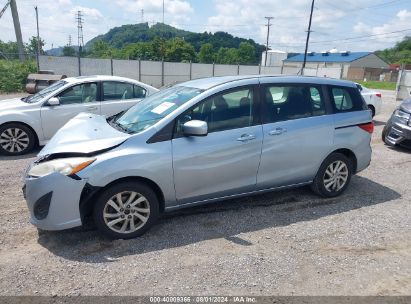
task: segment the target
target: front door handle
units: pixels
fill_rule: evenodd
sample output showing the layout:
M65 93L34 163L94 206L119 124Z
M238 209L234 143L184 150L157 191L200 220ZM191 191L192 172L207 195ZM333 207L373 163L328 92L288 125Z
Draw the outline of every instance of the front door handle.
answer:
M237 138L237 141L246 142L250 140L252 140L256 138L255 135L251 134L244 134L242 135L240 136L242 137Z
M88 111L94 111L98 110L98 107L96 106L90 106L86 108Z
M276 129L269 132L269 135L275 136L276 135L280 135L288 131L284 128L278 127Z

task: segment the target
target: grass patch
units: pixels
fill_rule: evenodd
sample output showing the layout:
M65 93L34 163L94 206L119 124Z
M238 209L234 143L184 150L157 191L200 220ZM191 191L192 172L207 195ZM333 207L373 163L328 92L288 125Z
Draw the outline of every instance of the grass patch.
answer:
M366 81L368 82L360 81L356 81L365 87L372 89L391 90L395 90L396 88L396 83L394 82L390 82L372 81Z

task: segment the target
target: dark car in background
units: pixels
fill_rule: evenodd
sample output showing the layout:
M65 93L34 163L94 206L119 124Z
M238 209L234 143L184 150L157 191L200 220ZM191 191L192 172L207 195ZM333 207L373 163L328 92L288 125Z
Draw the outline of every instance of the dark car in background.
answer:
M391 146L402 146L411 149L411 99L407 99L395 110L385 126L382 133L382 138L385 143Z

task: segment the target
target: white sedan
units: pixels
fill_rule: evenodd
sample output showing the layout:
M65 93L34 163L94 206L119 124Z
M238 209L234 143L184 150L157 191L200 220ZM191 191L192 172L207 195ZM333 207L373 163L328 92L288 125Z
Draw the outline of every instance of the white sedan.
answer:
M87 112L104 115L108 117L128 109L142 99L158 91L158 89L131 79L113 76L82 76L63 79L55 83L34 95L26 97L0 101L0 154L11 155L19 155L27 153L36 145L45 145L57 131L67 122L81 112Z
M368 107L371 111L372 113L372 117L373 117L381 112L382 100L382 95L381 93L365 87L360 84L357 83L357 86L360 91L362 96L366 102Z

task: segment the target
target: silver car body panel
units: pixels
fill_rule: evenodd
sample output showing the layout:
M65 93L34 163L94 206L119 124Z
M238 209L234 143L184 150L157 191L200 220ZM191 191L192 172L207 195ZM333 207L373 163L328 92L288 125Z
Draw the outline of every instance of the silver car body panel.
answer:
M87 154L93 152L107 149L120 144L131 136L115 129L108 124L104 116L87 113L81 113L72 119L63 126L40 152L38 156L42 156L59 153L80 153Z
M190 81L179 85L201 88L205 90L152 126L137 134L130 135L116 130L107 124L105 119L97 115L81 114L64 126L41 152L39 156L52 155L58 153L83 153L88 154L104 149L108 151L95 155L96 161L76 174L79 180L64 176L50 180L58 173L36 179L26 178L27 196L29 207L40 195L52 190L56 193L62 194L58 203L53 200L52 204L68 206L76 209L76 213L59 221L57 213L53 221L64 224L50 227L48 223L46 229L64 229L74 223L80 225L79 200L82 187L87 183L95 187L104 187L123 178L134 178L145 179L157 185L164 200L164 210L174 210L183 207L277 189L308 184L312 181L322 162L327 155L338 149L350 149L357 157L357 172L367 167L371 159L370 134L358 127L358 124L371 122L371 114L368 110L346 113L320 116L267 124L260 124L250 127L211 133L203 137L179 137L169 140L148 143L149 139L165 127L179 115L199 102L216 93L229 89L246 85L257 85L261 82L330 84L356 87L352 82L310 77L232 76ZM274 135L269 133L279 127L288 130L284 134ZM245 134L252 135L253 140L244 142L236 140ZM33 220L35 224L40 227L39 221ZM66 189L72 194L66 195Z
M25 183L26 188L25 193L27 204L31 214L31 223L43 230L61 230L75 227L81 225L79 206L80 198L81 193L87 181L85 180L76 180L58 173L53 173L42 178L26 178ZM46 218L42 220L38 220L34 215L34 206L36 202L47 193L51 193L51 200L48 214Z

